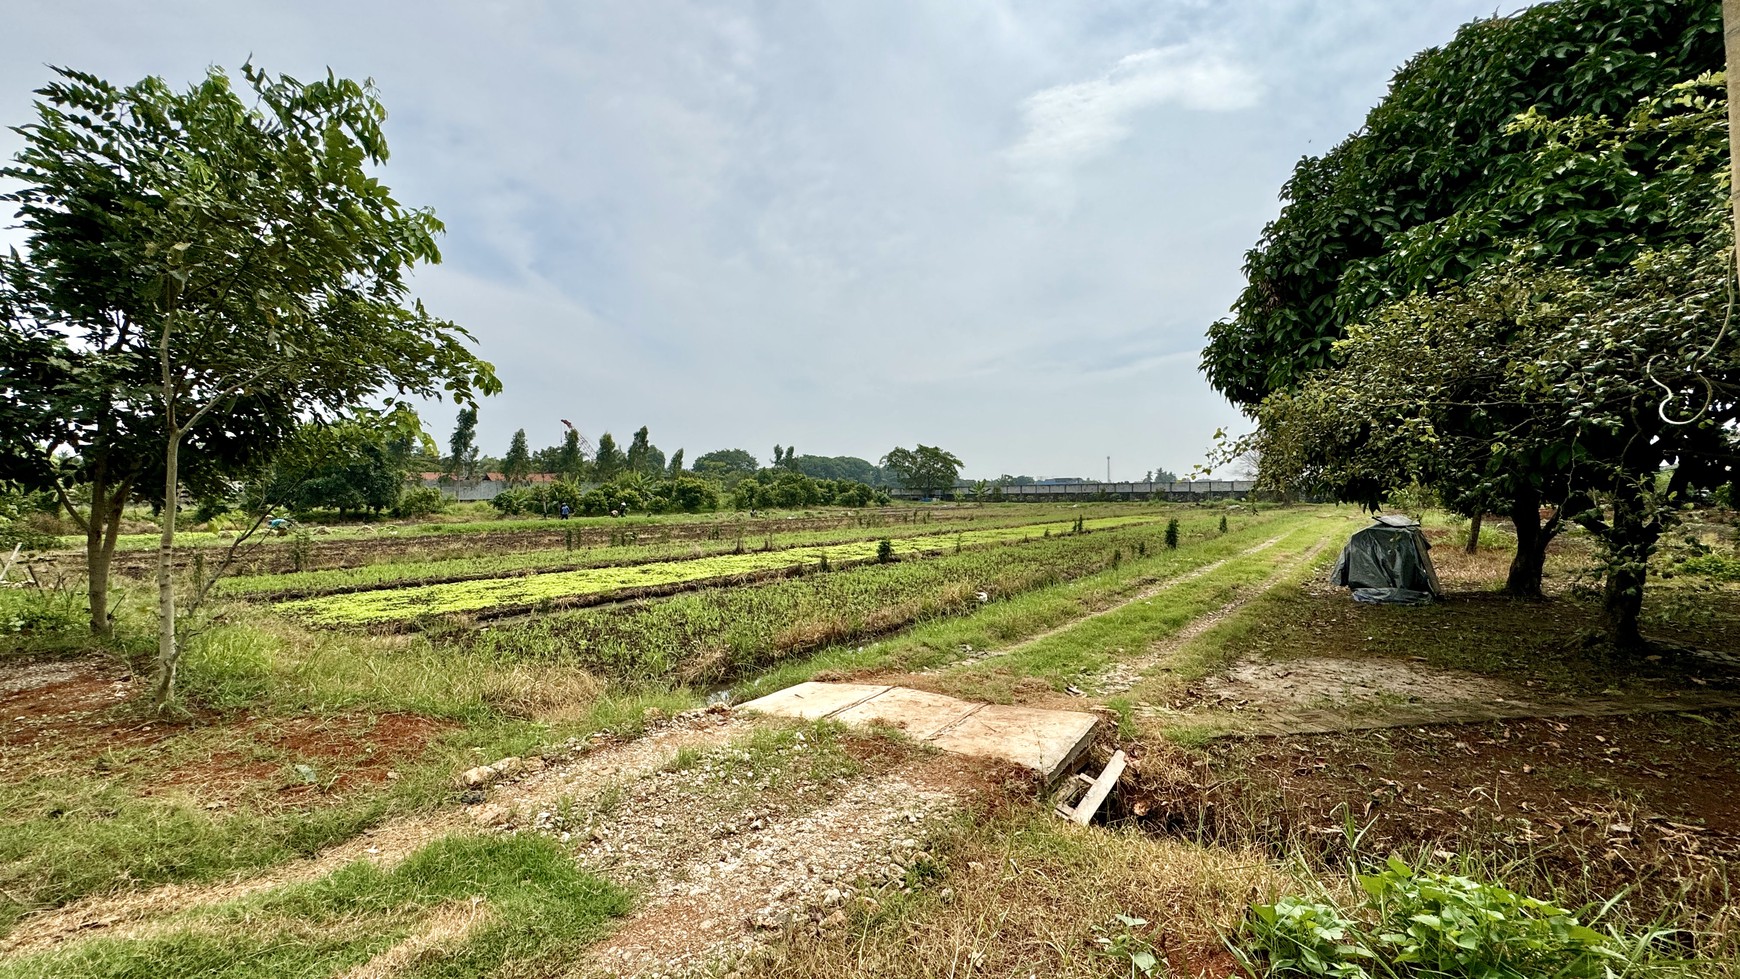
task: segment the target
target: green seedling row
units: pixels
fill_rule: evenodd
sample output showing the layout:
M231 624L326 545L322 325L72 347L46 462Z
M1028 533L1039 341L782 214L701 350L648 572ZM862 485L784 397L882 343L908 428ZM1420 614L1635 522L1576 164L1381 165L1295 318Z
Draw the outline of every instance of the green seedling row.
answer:
M809 549L719 555L682 561L671 561L356 593L284 602L276 607L306 624L329 626L360 626L410 622L435 616L497 614L548 607L565 602L621 595L651 594L700 584L796 573L828 566L857 564L877 560L880 541L857 541ZM955 534L891 538L895 559L916 557L925 553L977 547L1071 533L1075 522L1058 522L1005 528L970 530ZM1084 530L1103 530L1154 521L1152 514L1084 521Z
M391 561L351 568L240 576L219 581L218 593L232 597L277 601L391 588L400 588L561 571L685 560L737 552L743 549L766 551L879 539L891 533L886 527L852 527L772 533L736 526L721 526L719 538L593 547L574 550L563 548L411 561ZM974 529L1035 525L1033 512L990 512L978 517L949 520L956 524L970 522ZM906 538L950 536L962 530L940 523L921 525L931 529L901 535Z
M1022 593L1112 569L1143 569L1162 578L1185 572L1269 535L1267 514L1224 537L1213 531L1213 517L1192 515L1181 521L1184 540L1179 551L1166 551L1161 544L1163 524L1129 525L1101 533L1058 536L1000 547L986 547L926 560L859 567L846 574L811 575L749 586L695 590L654 602L618 604L529 617L454 636L455 652L479 661L502 662L553 660L579 663L589 670L626 682L715 682L743 676L818 649L884 635L917 623L991 608Z

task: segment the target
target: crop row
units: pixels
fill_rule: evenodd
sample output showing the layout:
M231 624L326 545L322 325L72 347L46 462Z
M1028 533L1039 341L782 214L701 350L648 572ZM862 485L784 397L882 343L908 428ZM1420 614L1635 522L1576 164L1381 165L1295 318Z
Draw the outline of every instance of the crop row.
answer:
M660 594L708 583L741 581L878 560L881 541L854 541L814 549L725 554L691 559L372 591L297 600L278 604L279 609L299 620L316 625L378 625L454 615L499 615L569 604L590 604L620 596ZM890 539L893 559L917 556L952 545L956 550L1067 533L1076 526L1072 521L964 531L942 538L927 536ZM1091 531L1154 521L1154 515L1113 517L1084 523Z
M887 529L877 526L757 533L742 524L722 527L718 538L640 543L634 531L625 531L618 539L629 543L587 548L558 546L552 549L447 557L434 560L381 562L360 567L242 576L222 580L217 588L222 595L272 601L392 588L401 588L562 571L684 560L751 550L772 551L878 539L889 536ZM1035 525L1034 512L1000 510L942 523L919 523L926 530L902 533L905 538L956 534L967 524L975 529Z
M455 652L494 661L564 660L627 683L724 681L766 668L782 660L836 644L862 641L929 619L972 612L984 604L1134 562L1143 575L1160 581L1239 553L1294 518L1264 515L1246 520L1229 534L1216 533L1211 516L1194 514L1181 520L1182 541L1178 550L1165 549L1161 525L1129 526L1103 533L1058 536L1013 546L984 548L924 561L860 567L847 573L805 576L745 586L694 591L657 601L628 603L530 617L452 636Z

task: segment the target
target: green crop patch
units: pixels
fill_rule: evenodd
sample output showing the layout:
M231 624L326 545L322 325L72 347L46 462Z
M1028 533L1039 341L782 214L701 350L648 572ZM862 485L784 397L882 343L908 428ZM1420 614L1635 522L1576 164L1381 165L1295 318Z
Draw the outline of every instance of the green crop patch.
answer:
M285 602L276 607L306 624L327 626L376 626L450 615L491 616L640 595L666 593L706 583L742 581L878 560L879 542L865 540L793 550L726 554L693 559L364 592ZM895 560L1072 533L1079 526L1085 530L1107 530L1153 522L1154 515L1139 515L1078 522L1057 522L890 539Z

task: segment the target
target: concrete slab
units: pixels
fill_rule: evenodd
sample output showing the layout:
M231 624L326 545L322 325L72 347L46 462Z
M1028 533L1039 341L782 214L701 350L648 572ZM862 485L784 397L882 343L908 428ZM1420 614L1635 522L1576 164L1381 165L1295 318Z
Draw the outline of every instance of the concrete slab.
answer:
M796 717L808 720L821 719L870 699L893 688L886 685L817 682L807 681L740 705L741 709L781 716Z
M986 705L931 739L930 743L944 750L963 754L1003 758L1040 772L1049 780L1064 774L1089 747L1098 718L1093 714L1002 705Z
M869 684L823 683L812 680L741 705L742 710L813 720L827 717L852 725L882 723L898 727L911 737L950 752L1003 759L1038 771L1050 782L1068 772L1089 746L1099 718L1090 713L974 703L924 691Z
M915 740L926 740L963 719L979 705L943 695L895 686L868 700L833 714L832 719L851 725L880 723L896 727Z

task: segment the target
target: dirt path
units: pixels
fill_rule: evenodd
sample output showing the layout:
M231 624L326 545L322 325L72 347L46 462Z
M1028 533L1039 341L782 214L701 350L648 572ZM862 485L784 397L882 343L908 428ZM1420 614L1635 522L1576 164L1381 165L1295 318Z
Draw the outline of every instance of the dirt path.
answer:
M642 905L588 957L591 968L604 974L629 977L680 974L741 955L792 930L819 932L844 924L848 907L873 905L883 893L904 888L908 873L920 873L930 858L922 846L931 826L954 810L965 787L979 781L959 758L920 756L878 773L815 789L832 795L816 807L767 807L752 799L701 814L692 813L692 790L715 780L707 772L669 773L642 781L612 821L610 834L596 838L581 854L582 862L613 878L635 882L643 891ZM707 824L701 841L670 831L671 823L682 818Z
M1183 574L1157 582L1124 600L1042 631L1001 649L981 651L965 658L924 671L918 675L937 674L947 672L1011 654L1073 629L1085 623L1117 612L1138 602L1150 600L1168 590L1210 574L1232 561L1251 556L1272 547L1283 539L1284 535L1268 539L1233 555L1193 569Z
M284 864L263 874L215 883L165 885L142 891L94 895L68 905L24 918L0 943L0 955L19 955L42 951L73 938L99 934L109 937L132 938L165 928L170 916L187 908L230 901L284 885L317 879L361 859L381 865L393 865L437 837L466 828L512 825L518 814L551 808L564 799L585 798L617 782L636 777L669 764L685 748L715 746L750 729L748 723L719 712L696 712L631 743L601 747L578 744L519 781L491 789L489 801L478 806L403 817L366 831L355 838L308 859Z
M1163 664L1179 650L1209 631L1227 617L1280 584L1301 567L1307 567L1327 545L1327 541L1320 541L1312 546L1295 561L1279 568L1266 578L1215 610L1194 619L1173 635L1150 645L1140 658L1114 663L1096 677L1088 681L1087 692L1105 696L1129 690L1151 670Z

